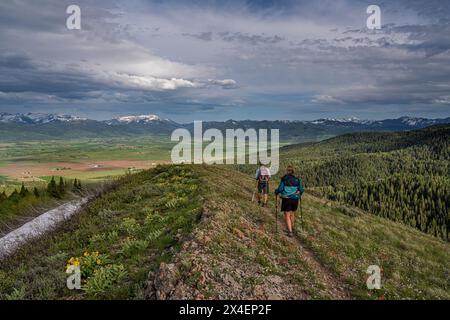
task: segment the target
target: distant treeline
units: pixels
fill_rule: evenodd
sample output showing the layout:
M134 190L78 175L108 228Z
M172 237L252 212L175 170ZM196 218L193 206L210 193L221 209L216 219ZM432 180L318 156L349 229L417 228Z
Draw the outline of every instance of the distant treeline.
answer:
M364 182L347 185L330 186L323 190L324 194L330 199L345 202L371 212L377 215L397 221L405 223L426 233L445 239L449 239L450 222L448 208L450 208L450 186L449 179L444 177L433 176L404 175L398 174L380 181L370 182Z
M60 199L66 194L69 189L74 193L78 193L82 191L82 187L81 183L78 179L74 179L71 183L66 182L62 177L59 178L59 182L58 184L53 176L51 180L47 185L46 189L40 190L36 187L30 192L23 182L19 191L16 189L8 196L4 190L0 195L0 202L8 200L19 200L20 198L24 198L31 195L37 198L44 196L48 196Z
M63 199L70 193L74 194L78 194L82 192L83 188L80 181L77 178L72 181L66 181L60 176L58 184L53 176L52 178L45 188L41 188L33 187L30 191L23 182L20 189L16 189L10 194L8 196L4 190L0 195L0 219L7 217L9 218L18 215L23 214L32 207L42 205L51 202L52 200Z
M400 222L446 240L450 240L450 125L444 125L415 131L392 133L362 133L348 134L317 143L285 147L281 152L280 172L275 179L282 175L287 164L294 164L306 188L312 188L327 198L359 207L374 214ZM256 168L249 166L238 166L239 170L252 174Z
M316 187L328 198L356 206L380 216L404 223L422 231L447 240L449 239L450 221L449 211L450 205L450 126L440 126L418 131L386 134L373 133L353 134L331 139L306 150L298 150L298 157L295 157L295 149L287 151L290 157L286 162L294 162L299 168L299 173L307 187ZM320 155L306 158L313 153Z

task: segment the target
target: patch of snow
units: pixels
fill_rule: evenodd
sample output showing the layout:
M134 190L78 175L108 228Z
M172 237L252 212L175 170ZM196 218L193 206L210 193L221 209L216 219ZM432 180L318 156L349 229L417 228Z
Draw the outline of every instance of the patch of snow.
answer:
M88 119L75 116L62 114L55 114L33 113L24 113L26 114L18 113L14 114L4 113L0 113L0 123L11 123L34 124L42 124L56 122L62 122L81 121Z
M118 117L116 120L120 122L126 123L139 122L147 123L157 121L161 121L162 119L158 116L153 114L149 114L149 115L127 116Z
M352 117L342 118L323 118L311 121L312 124L319 124L332 123L336 123L347 124L345 123L354 124L370 124L373 122L369 120L362 120L356 117L350 116Z
M12 231L0 239L0 258L3 258L12 253L22 245L33 239L39 237L52 230L61 223L67 220L80 210L83 204L87 202L89 198L82 198L84 199L69 202L47 212L35 218L17 229Z
M409 117L405 116L400 118L401 122L405 124L410 126L427 125L431 125L436 123L436 121L434 120L422 118Z

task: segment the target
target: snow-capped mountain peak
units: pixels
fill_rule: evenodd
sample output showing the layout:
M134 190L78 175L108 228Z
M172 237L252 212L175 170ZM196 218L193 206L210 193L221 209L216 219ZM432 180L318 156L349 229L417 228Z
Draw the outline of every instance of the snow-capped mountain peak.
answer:
M312 121L311 123L316 124L336 123L347 124L345 123L354 124L366 124L372 122L369 120L362 120L356 117L352 116L351 117L343 118L323 118Z
M26 114L20 113L13 114L7 113L0 113L0 123L11 123L34 124L42 124L56 122L65 122L80 121L87 120L86 118L82 118L75 116L64 114L55 114L33 113L24 113Z
M414 126L425 121L427 122L431 120L427 119L412 117L405 116L398 119L402 121L401 122L410 126Z
M158 116L153 114L150 114L146 115L142 115L132 116L134 115L128 116L124 116L116 118L116 120L122 123L131 123L135 122L140 123L147 123L157 121L162 121L162 119Z

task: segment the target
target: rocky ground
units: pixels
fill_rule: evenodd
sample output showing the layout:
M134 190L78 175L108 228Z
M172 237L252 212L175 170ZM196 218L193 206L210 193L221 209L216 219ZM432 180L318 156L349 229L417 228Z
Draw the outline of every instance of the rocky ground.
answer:
M149 275L145 294L147 299L314 299L321 298L346 299L350 298L344 284L315 257L314 253L307 248L296 238L288 238L283 233L283 226L280 220L276 233L274 208L262 208L250 202L252 196L251 179L241 174L223 172L218 174L211 173L207 181L210 192L205 202L201 220L192 236L184 241L182 249L173 263L162 263L158 271ZM217 168L207 168L208 171L221 170ZM243 186L242 179L248 187Z

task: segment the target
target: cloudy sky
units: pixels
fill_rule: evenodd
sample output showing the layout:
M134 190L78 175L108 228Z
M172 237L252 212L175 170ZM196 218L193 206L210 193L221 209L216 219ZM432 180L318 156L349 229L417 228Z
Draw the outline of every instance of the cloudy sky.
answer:
M1 0L0 8L0 112L41 112L66 113L100 119L130 114L154 113L182 122L194 120L255 119L314 119L322 117L354 116L371 119L390 118L404 115L434 117L450 116L450 1L434 0L393 0L237 1L107 0ZM81 9L81 30L69 30L66 26L66 7L76 3ZM382 30L368 30L366 8L371 4L381 6Z

